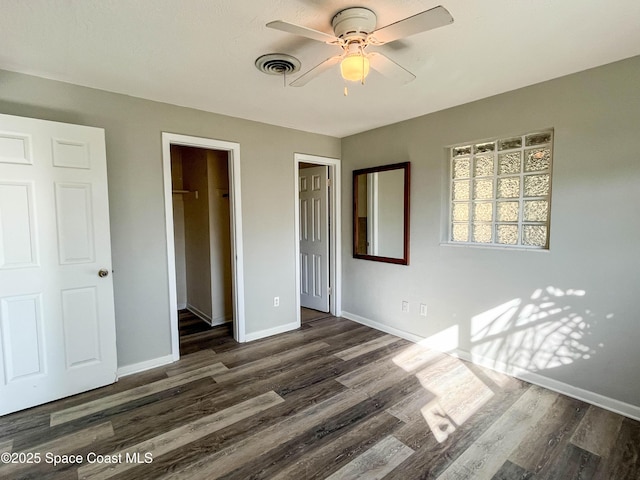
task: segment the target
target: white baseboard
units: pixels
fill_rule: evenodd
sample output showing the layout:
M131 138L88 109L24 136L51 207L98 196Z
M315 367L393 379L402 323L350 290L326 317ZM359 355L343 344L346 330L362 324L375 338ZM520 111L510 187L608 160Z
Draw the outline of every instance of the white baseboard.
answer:
M211 317L192 305L187 303L186 308L186 309L210 325L212 325L212 321Z
M497 362L492 359L473 354L459 349L453 351L447 352L450 355L486 368L500 372L527 382L588 403L625 416L636 420L640 420L640 407L636 406L553 379L525 369L518 367L507 365L502 362Z
M341 316L348 319L375 329L387 333L400 337L415 343L421 342L424 338L410 333L366 318L352 313L343 311Z
M284 325L272 328L251 333L247 333L245 336L245 341L247 342L256 340L278 334L293 330L298 329L300 326L298 322L293 322Z
M475 355L459 349L442 352L480 366L503 373L527 382L588 403L636 420L640 420L640 406L633 405L593 392L561 382L539 374L517 367L510 366L492 359ZM425 338L366 318L352 313L342 311L342 317L370 327L416 343L426 340Z
M137 373L139 373L147 370L165 365L174 362L173 356L171 354L166 356L153 359L130 365L125 366L117 368L117 374L118 378L120 378Z
M185 308L211 326L218 326L233 321L232 315L221 316L213 318L192 305L187 303L184 308Z
M217 317L213 318L210 324L213 328L213 326L217 326L232 322L233 320L232 316L219 316L221 317Z

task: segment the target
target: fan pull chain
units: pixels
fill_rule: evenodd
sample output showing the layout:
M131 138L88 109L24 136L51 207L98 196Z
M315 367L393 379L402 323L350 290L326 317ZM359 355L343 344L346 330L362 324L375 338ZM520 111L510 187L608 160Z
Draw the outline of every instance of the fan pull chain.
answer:
M348 96L348 88L345 84L344 91L344 95L345 97Z

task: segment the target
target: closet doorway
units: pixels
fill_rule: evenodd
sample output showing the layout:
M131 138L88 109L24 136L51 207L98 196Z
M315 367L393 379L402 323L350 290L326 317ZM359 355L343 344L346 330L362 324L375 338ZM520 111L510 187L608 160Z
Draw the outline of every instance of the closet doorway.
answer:
M299 327L305 317L330 313L335 316L341 316L341 167L340 160L331 158L297 153L294 154L295 236L297 322ZM325 244L321 254L312 243ZM323 191L324 199L316 198L315 192ZM316 236L323 241L311 242L307 239ZM324 265L319 260L327 261Z
M244 341L243 296L241 286L241 221L239 201L239 146L220 141L163 133L163 153L165 176L168 258L170 278L170 301L172 328L172 352L175 359L205 345L208 337L214 338L217 330L227 335L230 327L236 341Z

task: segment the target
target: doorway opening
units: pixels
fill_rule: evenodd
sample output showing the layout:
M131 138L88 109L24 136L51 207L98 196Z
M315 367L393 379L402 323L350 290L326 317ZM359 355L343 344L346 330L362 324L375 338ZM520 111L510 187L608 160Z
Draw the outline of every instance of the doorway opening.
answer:
M192 335L218 325L232 324L234 340L244 342L244 304L241 233L240 176L239 144L167 133L163 133L163 158L167 236L172 353L175 361L181 354L180 332ZM191 347L197 348L197 341ZM183 353L191 353L187 348Z
M341 257L340 253L341 237L340 192L340 162L336 159L303 154L294 154L295 185L296 284L297 322L300 328L302 320L320 318L324 315L340 316L341 312Z
M233 318L232 302L229 183L228 166L228 152L180 145L171 145L172 192L174 227L177 301L181 355L192 353L200 349L217 335L229 336L232 328L211 330L212 327L230 324Z

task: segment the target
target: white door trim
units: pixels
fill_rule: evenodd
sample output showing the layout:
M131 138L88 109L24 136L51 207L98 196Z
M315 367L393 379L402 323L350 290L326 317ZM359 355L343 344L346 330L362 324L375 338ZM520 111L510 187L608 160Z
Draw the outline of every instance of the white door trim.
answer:
M231 227L232 269L234 296L233 303L233 323L234 339L239 342L245 342L244 292L242 234L241 182L240 173L240 145L236 143L212 139L162 132L163 171L164 181L165 214L167 249L167 260L169 280L169 303L171 327L171 343L173 360L179 360L179 340L175 259L171 166L171 156L170 149L171 145L179 145L225 151L229 153L229 176L231 215Z
M296 305L297 327L301 326L300 306L300 214L298 205L299 201L299 167L301 162L328 166L331 183L329 198L329 212L331 225L330 238L330 260L329 264L330 272L329 276L331 292L329 305L331 315L338 316L342 315L341 304L341 164L339 159L311 155L299 153L294 153L294 207L295 217L294 227L295 243Z

